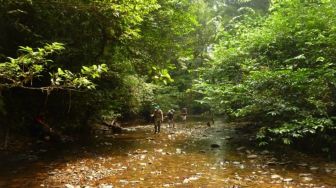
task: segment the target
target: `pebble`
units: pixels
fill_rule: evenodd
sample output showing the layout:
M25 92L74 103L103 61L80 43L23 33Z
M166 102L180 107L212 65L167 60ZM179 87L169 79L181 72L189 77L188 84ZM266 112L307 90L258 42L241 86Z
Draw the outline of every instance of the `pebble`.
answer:
M235 150L240 151L246 148L243 146L241 147L240 147Z
M64 187L67 188L75 188L73 185L69 184L65 184Z
M286 178L282 180L287 183L294 181L293 180L292 178L291 178Z
M190 182L190 180L188 178L183 180L183 184L186 184Z
M54 175L58 173L54 171L53 171L52 172L48 172L48 175Z
M258 157L257 155L248 155L247 158L250 159L254 159Z
M326 174L327 173L331 173L332 171L332 169L326 168L325 169Z
M314 179L310 177L302 177L302 180L307 182L308 181L312 181Z
M234 161L233 164L236 165L240 165L241 163L237 161Z
M100 188L113 188L113 186L111 185L107 185L103 184L98 187Z
M261 152L262 155L266 155L270 153L268 150L265 150Z
M309 168L311 169L309 170L315 171L319 169L318 167L313 166Z
M296 165L303 167L305 167L309 165L306 163L300 163Z
M199 177L197 176L193 176L188 179L194 181L199 179Z
M274 174L272 176L271 174L271 179L281 179L282 177L280 175Z
M265 164L270 165L276 165L278 163L274 161L269 161Z
M302 177L308 177L313 175L310 173L300 173L299 176Z
M126 180L119 180L120 183L124 184L128 184L129 182Z

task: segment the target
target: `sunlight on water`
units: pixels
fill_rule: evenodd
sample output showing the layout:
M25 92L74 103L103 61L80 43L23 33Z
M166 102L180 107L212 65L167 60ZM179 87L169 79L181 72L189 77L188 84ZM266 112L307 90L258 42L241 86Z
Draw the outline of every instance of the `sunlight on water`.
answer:
M299 153L285 155L265 150L261 150L243 145L238 142L243 137L235 131L235 126L216 122L216 126L208 128L204 122L190 122L186 124L178 124L177 130L164 128L160 134L153 134L152 125L128 128L123 134L113 135L102 131L89 145L83 144L79 147L78 145L62 150L51 150L40 156L31 163L27 162L19 163L6 168L1 172L0 187L55 187L76 186L107 187L111 185L117 187L250 187L336 187L336 164L323 162L319 159L308 157Z

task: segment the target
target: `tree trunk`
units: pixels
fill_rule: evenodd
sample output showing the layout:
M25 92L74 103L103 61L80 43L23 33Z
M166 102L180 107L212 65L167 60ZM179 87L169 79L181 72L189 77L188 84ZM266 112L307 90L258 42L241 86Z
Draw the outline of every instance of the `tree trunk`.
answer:
M4 150L7 150L9 141L9 128L5 128L5 135L4 139L5 137L4 142Z

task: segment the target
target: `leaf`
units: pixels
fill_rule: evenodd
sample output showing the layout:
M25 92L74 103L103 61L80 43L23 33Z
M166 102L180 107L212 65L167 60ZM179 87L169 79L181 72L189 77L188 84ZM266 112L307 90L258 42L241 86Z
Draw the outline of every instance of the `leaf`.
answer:
M60 68L58 68L57 71L60 76L66 75L65 74L65 72Z

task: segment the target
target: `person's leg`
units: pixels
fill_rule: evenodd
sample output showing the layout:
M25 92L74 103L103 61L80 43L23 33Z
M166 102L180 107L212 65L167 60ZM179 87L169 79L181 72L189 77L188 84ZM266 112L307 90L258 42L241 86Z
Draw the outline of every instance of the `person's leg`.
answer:
M158 121L158 133L160 133L160 131L161 121Z
M154 120L154 133L157 133L157 122L158 121Z
M168 127L169 129L172 125L172 120L170 119L168 119Z

